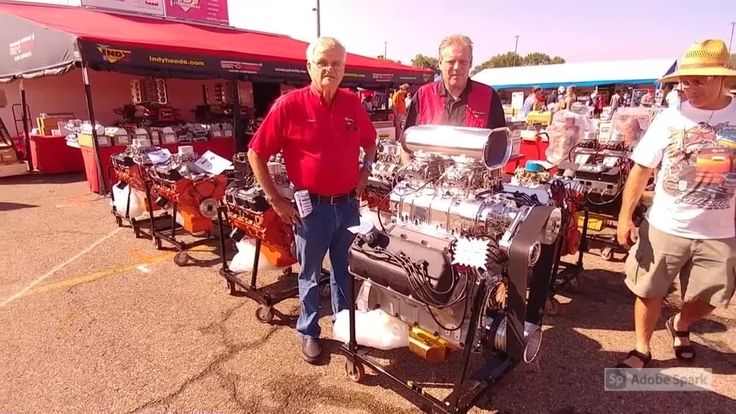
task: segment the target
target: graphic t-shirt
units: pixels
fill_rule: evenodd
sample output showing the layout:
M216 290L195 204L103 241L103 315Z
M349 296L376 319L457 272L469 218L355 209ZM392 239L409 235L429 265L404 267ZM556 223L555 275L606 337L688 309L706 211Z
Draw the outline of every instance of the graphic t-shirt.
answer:
M682 103L680 110L669 108L661 112L655 119L632 153L631 159L638 164L650 168L659 168L653 203L647 214L647 220L654 227L666 233L693 239L716 239L733 237L735 233L734 216L736 185L736 99L719 111L696 109L688 102Z

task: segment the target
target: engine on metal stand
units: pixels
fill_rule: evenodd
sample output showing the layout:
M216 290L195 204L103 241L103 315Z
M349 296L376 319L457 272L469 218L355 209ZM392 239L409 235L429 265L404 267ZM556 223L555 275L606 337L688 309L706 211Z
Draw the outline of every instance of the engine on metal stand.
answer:
M214 227L214 220L217 216L219 202L225 194L226 178L223 174L211 174L194 164L198 157L189 146L180 146L178 154L172 156L172 161L170 165L153 167L148 169L152 184L152 193L157 196L156 204L163 207L175 207L174 215L179 214L182 220L181 225L188 233L210 233Z
M540 259L557 240L561 221L561 209L541 203L533 197L504 191L501 169L512 155L512 139L507 127L494 130L441 126L417 126L405 130L406 143L415 155L411 163L401 166L394 154L394 144L382 144L370 179L363 196L370 211L363 211L363 217L371 216L374 226L362 222L361 230L351 250L349 264L351 274L364 281L359 296L368 305L366 310L379 308L404 322L409 336L409 349L427 361L442 362L454 351L462 351L466 357L472 351L483 351L509 361L531 361L537 355L541 342L539 303L531 304L533 297L545 301L550 279L550 268L542 269L529 279L530 270L540 263Z
M236 153L233 158L233 163L235 167L235 179L227 188L224 201L227 211L227 219L234 230L231 236L235 241L239 241L245 236L261 241L260 250L271 265L279 268L289 266L296 263L294 248L294 237L292 228L284 223L266 200L264 191L258 186L249 164L246 153ZM283 164L277 156L268 162L269 170L280 192L287 197L290 193L290 183Z

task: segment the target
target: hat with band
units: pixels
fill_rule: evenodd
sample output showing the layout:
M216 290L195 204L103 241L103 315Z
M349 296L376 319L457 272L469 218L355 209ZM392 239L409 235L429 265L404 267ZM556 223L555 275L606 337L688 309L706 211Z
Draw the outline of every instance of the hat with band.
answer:
M730 56L727 48L724 42L718 39L709 39L692 45L681 58L676 71L659 79L663 83L679 81L680 77L693 76L704 76L727 77L736 78L736 70L730 69L728 66Z

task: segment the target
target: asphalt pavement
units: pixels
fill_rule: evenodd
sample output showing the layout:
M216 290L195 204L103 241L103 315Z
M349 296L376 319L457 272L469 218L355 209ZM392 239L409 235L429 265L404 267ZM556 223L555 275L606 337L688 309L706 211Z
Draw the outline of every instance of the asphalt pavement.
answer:
M58 176L30 176L0 179L0 413L418 413L418 408L401 396L399 387L371 372L361 384L348 381L337 342L327 341L325 358L315 367L301 360L293 317L298 314L298 301L291 298L276 307L288 317L275 324L263 324L254 317L258 305L247 298L231 295L219 274L216 242L192 251L193 262L182 268L173 263L173 251L156 249L150 239L135 238L130 228L118 228L110 212L110 201L91 194L82 175ZM633 345L632 297L624 286L620 256L609 262L587 253L580 288L560 291L561 313L545 319L544 343L537 361L517 367L494 386L490 402L471 412L526 413L643 413L736 412L736 312L733 307L718 311L692 328L698 361L691 366L713 369L714 392L604 392L604 368L614 366ZM430 365L404 349L377 354L400 377L430 383L448 383L458 368L453 364ZM662 317L652 342L655 367L678 366ZM331 321L327 314L320 320L324 336L331 337ZM677 292L671 293L664 315L671 315L677 303ZM266 274L261 283L275 282L279 274Z

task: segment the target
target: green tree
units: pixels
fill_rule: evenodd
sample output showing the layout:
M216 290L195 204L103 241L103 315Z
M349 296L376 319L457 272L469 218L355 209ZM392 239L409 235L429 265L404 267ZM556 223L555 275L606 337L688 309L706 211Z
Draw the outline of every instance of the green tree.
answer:
M565 63L565 60L560 56L551 57L547 54L539 52L534 52L522 57L522 56L513 52L507 52L507 53L495 55L486 61L475 67L471 72L471 76L474 75L484 69L505 67L524 66L537 65L558 64Z
M417 54L411 61L411 65L415 67L419 67L434 70L439 70L439 63L437 58L432 57L421 54Z
M471 76L474 75L484 69L492 68L507 67L519 66L523 65L523 57L513 52L507 52L507 53L495 55L486 61L475 67L471 72Z

